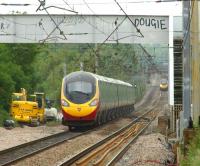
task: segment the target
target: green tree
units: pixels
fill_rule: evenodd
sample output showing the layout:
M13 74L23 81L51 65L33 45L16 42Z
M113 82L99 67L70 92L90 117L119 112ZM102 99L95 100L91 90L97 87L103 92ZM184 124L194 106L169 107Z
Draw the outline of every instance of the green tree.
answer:
M32 44L1 44L0 47L0 95L1 105L0 107L2 107L8 111L9 110L9 106L11 95L14 91L15 92L19 91L22 87L27 89L30 91L34 88L35 84L34 80L35 80L33 73L33 68L32 64L36 55L36 45Z

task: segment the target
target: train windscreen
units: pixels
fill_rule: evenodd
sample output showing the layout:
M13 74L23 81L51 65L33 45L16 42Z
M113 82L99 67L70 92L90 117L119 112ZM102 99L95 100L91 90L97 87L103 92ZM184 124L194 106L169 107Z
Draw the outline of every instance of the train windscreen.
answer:
M161 82L161 84L167 84L167 80L166 79L162 79Z
M88 77L89 78L81 77L76 77L72 79L66 81L65 92L67 99L72 102L76 104L82 104L92 99L94 95L95 91L95 83L94 78Z

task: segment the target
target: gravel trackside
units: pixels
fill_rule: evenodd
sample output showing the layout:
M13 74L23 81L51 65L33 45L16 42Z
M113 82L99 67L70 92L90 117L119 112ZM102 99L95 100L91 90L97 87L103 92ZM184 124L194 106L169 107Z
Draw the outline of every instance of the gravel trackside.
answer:
M124 126L130 123L133 119L126 117L128 118L121 118L109 123L102 126L95 131L68 141L59 145L49 149L30 157L11 165L26 166L45 166L56 165L61 162L65 159L68 159L88 147L101 140L112 133L118 130ZM69 130L67 129L69 128L61 125L51 127L44 126L36 127L28 127L26 126L23 128L18 127L11 130L7 130L3 128L0 128L0 142L3 142L3 144L0 144L0 150L1 150L21 144L50 135L60 132ZM136 105L136 110L139 110L141 112L142 108L152 104L158 97L154 98L151 96L157 96L157 91L154 86L146 95L144 98L144 101ZM126 165L125 163L121 165ZM129 156L124 156L127 157Z
M131 165L138 166L162 166L166 164L173 163L175 157L165 140L165 137L162 135L158 133L153 133L155 134L144 135L139 137L136 141L124 155L122 159L115 165L118 166L133 166Z
M173 154L172 150L169 145L166 141L165 136L159 133L158 126L158 117L164 115L168 114L168 107L166 103L167 99L167 94L164 94L161 98L161 99L157 108L159 112L157 116L147 129L142 136L139 136L137 140L132 144L128 150L123 156L121 160L115 165L118 166L133 166L131 165L138 166L161 166L173 163L175 159L175 155Z
M74 139L66 141L66 142L49 149L40 153L30 157L22 161L17 162L16 164L12 164L12 165L19 166L47 166L56 165L61 162L64 160L62 159L68 159L80 152L86 148L96 143L115 131L120 129L121 127L130 123L131 119L127 118L124 118L120 119L105 125L96 131L94 131L91 133L85 134L87 135L80 136Z
M68 127L63 126L61 125L57 125L59 126L50 127L46 126L32 127L24 126L23 128L19 127L14 128L10 130L8 130L2 127L0 127L0 142L1 142L0 146L0 150L2 150L28 142L41 138L47 136L57 133L62 132L68 130Z

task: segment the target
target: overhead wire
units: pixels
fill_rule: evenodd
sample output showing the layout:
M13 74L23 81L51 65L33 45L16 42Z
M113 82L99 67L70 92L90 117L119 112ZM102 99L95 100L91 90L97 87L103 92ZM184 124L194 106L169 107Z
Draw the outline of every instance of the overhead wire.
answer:
M114 0L119 7L129 20L135 28L136 29L139 34L140 32L141 37L145 37L144 36L141 32L140 29L138 29L134 22L130 19L129 15L127 15L127 14L121 6L117 1L118 0Z
M43 44L47 39L48 41L48 39L53 33L53 31L54 33L57 28L58 30L58 26L59 26L64 22L65 18L65 17L57 24L56 22L56 25L53 30L49 33L48 33L46 38L41 40L40 41L40 42L43 41ZM65 40L67 40L66 37L63 32L63 31L60 30L60 35L64 35L65 37Z
M72 8L66 0L63 0L64 3L72 10L74 10L74 8Z
M27 3L26 4L14 3L10 4L12 3L0 3L1 6L27 6L32 5Z
M150 64L159 74L160 72L157 67L155 63L153 62L152 55L140 44L138 44L140 48L140 50L141 48L143 52L143 56L140 56L140 57ZM95 55L96 53L97 50L96 50L88 44L88 49L89 47L91 51L89 52L93 52ZM126 56L126 53L124 56L119 59L125 61L130 57L128 56ZM137 57L139 56L137 55L136 55Z
M122 24L127 18L127 16L124 17L124 18L115 28L107 37L100 45L99 47L101 47L101 45L103 45L112 35Z
M65 17L57 24L56 22L50 14L47 9L54 7L55 8L66 10L77 14L79 12L74 11L74 9L70 10L65 8L54 6L49 6L45 7L45 2L47 1L43 0L38 0L40 4L36 11L40 10L38 11L40 11L44 10L50 18L53 23L55 24L55 28L47 35L46 39L40 40L41 41L45 42L46 40L53 39L51 38L53 37L49 38L53 32L57 29L59 30L60 34L61 35L65 38L64 39L60 37L59 38L58 36L54 38L58 38L63 40L67 40L66 34L61 30L59 26L64 22L65 18ZM64 2L71 8L65 1ZM72 35L72 33L68 34L71 35ZM41 8L42 6L42 10Z
M105 42L109 40L109 39L113 34L117 29L118 31L118 29L127 18L130 20L128 21L132 21L131 22L136 29L138 33L140 33L141 36L138 37L144 37L144 36L136 26L130 18L119 4L116 0L114 0L120 8L124 13L125 14L125 18L117 25L116 25L115 29L111 32L103 42L98 46L97 50L97 52L104 43L105 45ZM118 39L117 40L118 42Z
M42 1L42 5L41 3L37 10L42 10L39 8L43 7L43 10L45 10L47 14L54 23L56 25L54 29L49 33L45 39L39 41L42 42L40 41L46 42L44 41L49 40L50 35L57 29L60 31L60 34L65 36L65 38L64 36L65 40L67 39L63 31L58 27L64 22L65 18L65 17L57 24L49 13L48 14L47 7L44 8L45 3ZM87 21L83 15L80 15L84 20L86 22L95 29L101 33L103 33L104 35L107 34L99 29L99 28L88 21ZM68 34L67 35L86 35L89 33L75 33L77 34L73 33ZM70 6L69 5L66 1L62 1L67 5L69 6L67 7L70 7L73 11L74 9ZM38 1L41 2L41 0Z
M83 0L84 3L91 12L98 18L102 21L108 24L109 24L111 23L107 21L102 18L96 14L86 1L87 0Z
M83 1L84 3L87 7L93 14L104 22L109 23L97 15L95 13L92 9L88 4L99 4L97 3L89 3L84 0ZM106 33L100 29L95 25L94 25L89 21L87 21L84 17L83 15L82 18L84 18L85 21L94 28L98 31L104 34L105 36L106 34ZM73 8L69 5L69 3L64 0L63 1L64 3L73 10L75 9ZM121 37L120 40L133 36L135 36L140 37L136 35L128 35L130 36ZM140 30L135 26L137 30L137 32L139 32L140 34ZM126 3L135 3L130 1L128 2ZM129 17L128 17L129 19L132 23L133 24L134 24ZM103 3L98 3L101 4L106 4L102 2ZM148 1L142 1L145 2L150 2ZM142 33L141 36L143 37ZM124 3L122 2L121 2L119 3Z
M84 17L83 15L82 18L84 18L84 22L85 21L89 24L94 28L100 32L101 33L105 35L106 35L106 33L98 28L97 26L92 24L92 23L87 21ZM133 36L140 37L140 36L133 34L134 35L129 35L122 37L116 40L120 40ZM70 3L68 3L64 0L62 1L69 6L67 7L70 7L72 10L69 11L75 10L68 4ZM87 2L84 0L83 1L88 5L86 6L90 8L90 10L92 10L94 12L89 6ZM128 19L131 20L129 16L124 12L126 11L122 11L126 14L124 15L127 15ZM135 26L137 30L137 32L140 32L140 30ZM45 0L41 1L43 0L39 0L39 2L45 2ZM111 40L107 39L107 41L113 41L115 40ZM133 25L135 24L131 21ZM143 36L142 33L141 36ZM46 9L48 8L47 6ZM121 9L123 10L122 7Z
M117 39L118 40L116 41L121 40L128 37L135 36L140 37L144 37L142 33L140 31L135 25L126 13L121 7L119 4L120 9L123 10L124 14L125 12L125 17L118 25L117 24L115 28L107 37L99 46L98 45L96 51L93 47L92 49L88 43L88 45L92 52L96 55L99 53L97 53L103 44L105 44L106 41L109 41L109 39L113 34L116 30L117 32L117 30L128 17L129 19L132 23L136 29L139 34L140 32L141 36L135 35L136 34L127 36ZM87 5L87 6L93 13L93 10ZM64 2L69 6L69 5L65 0ZM86 4L87 4L85 0L83 0Z
M100 29L95 25L86 19L83 15L78 15L81 16L84 20L85 22L99 32L105 35L107 35L105 32Z
M98 56L99 49L103 46L102 45L106 44L105 43L110 37L119 27L120 25L121 27L121 25L126 19L128 17L125 17L120 23L120 24L118 24L115 28L108 36L101 44L97 46L96 50L92 49L92 53L93 51L95 55L97 58Z
M109 41L110 36L116 31L118 27L123 23L126 18L121 22L121 24L119 24L119 26L114 29L110 34L103 42L102 44L103 44L107 41ZM60 27L59 26L62 22L62 21L58 24L55 23L55 21L53 21L53 19L49 13L47 12L49 11L46 11L48 15L49 15L51 19L54 23L56 25L56 29L57 27L60 31L61 32L59 33L64 35L62 30L58 28ZM128 37L135 36L137 35L130 35L128 36L122 37L116 40L121 40ZM129 16L124 12L127 18L130 20ZM67 4L68 4L68 7L69 5L66 1L62 0ZM136 26L135 26L138 32L140 32L140 30L138 30ZM97 29L97 28L95 25L94 27ZM52 30L52 32L50 34L54 32ZM103 32L101 31L100 31L101 33ZM142 33L141 36L143 36ZM121 9L123 10L122 7ZM40 0L39 2L41 2ZM139 37L138 35L137 37ZM46 8L47 10L47 7ZM48 40L48 37L47 38ZM65 38L66 40L66 37Z
M141 36L134 35L131 35L119 38L116 40L121 40L128 37L135 36L140 37L144 37L142 33L140 31L132 21L130 18L122 8L116 0L115 1L123 12L124 12L125 16L126 16L122 21L108 36L100 45L98 48L102 45L107 41L109 41L110 36L115 32L118 28L126 19L127 18L129 19L135 28L136 28L137 32L141 34ZM53 39L52 36L50 39L49 37L54 31L56 29L59 29L60 31L60 34L64 36L64 39L62 38L62 40L68 40L67 39L65 35L61 29L60 30L59 26L63 21L63 19L58 25L48 12L47 9L52 7L59 8L55 6L50 6L46 7L42 6L43 8L46 12L48 16L49 16L56 26L55 28L47 37L46 40ZM82 0L87 4L86 6L92 11L93 11L89 6L85 0ZM148 55L148 53L143 47L143 51ZM155 67L154 64L155 66L155 64L151 62L153 61L149 62ZM97 52L93 49L91 50L95 53ZM149 61L149 58L144 57L148 60L146 61ZM61 39L60 37L55 37L57 40L57 38ZM95 27L94 25L93 27L97 29L96 25ZM68 3L64 1L65 3L69 5ZM71 34L68 35L75 35L71 33ZM60 8L61 9L66 9L64 8ZM67 11L71 11L73 10L69 10ZM93 14L95 14L94 11ZM32 40L31 38L30 40ZM191 20L190 21L191 23ZM142 48L142 45L141 46Z
M159 71L156 66L157 65L153 62L152 55L141 45L143 44L139 44L140 47L147 56L144 56L144 57L152 66L152 68L153 66L155 70L159 73Z
M46 4L46 0L38 0L40 4L39 5L37 9L36 8L36 13L39 9L40 11L45 10L49 8L55 8L68 11L73 13L77 13L75 14L79 13L73 10L71 10L61 7L57 7L59 6L52 5L45 7L44 7ZM41 9L42 6L43 9Z
M55 30L54 30L46 37L50 36L57 28L60 32L60 36L61 34L63 36L66 41L67 39L67 38L64 33L60 28L59 26L63 23L65 18L63 18L62 22L61 20L59 24L57 24L50 14L49 14L47 10L45 10L50 18L52 20L56 27L55 26Z
M85 23L86 21L88 25L89 25L101 33L105 35L106 35L106 33L100 29L95 25L88 21L86 19L82 14L79 14L77 15L82 17L83 20L84 18ZM63 0L64 3L72 9L72 8L66 0Z
M107 41L113 41L119 42L117 41L124 39L135 36L136 37L141 37L141 36L133 34L134 35L128 35L123 37L117 38L115 41L114 39L112 40L111 39Z
M60 28L61 27L59 27L62 22L64 21L65 17L63 19L59 24L60 25L58 25L51 15L49 13L45 7L44 8L45 4L45 0L38 0L40 3L40 5L36 11L38 10L42 10L40 8L42 7L50 18L53 23L55 24L55 28L54 29L47 37L48 38L57 28L59 31L61 36L62 35L63 36L66 41L67 39L67 38L64 33Z
M42 20L43 19L41 19L38 24L40 28L42 28L45 33L47 36L45 39L39 40L39 43L43 42L43 43L48 40L50 40L54 38L58 38L64 40L64 38L61 38L57 36L55 37L50 37L50 35L54 32L56 28L55 28L51 31L52 32L48 34L48 33L43 25ZM65 33L65 35L70 35L68 36L75 35L86 35L89 33ZM4 34L0 34L0 36L9 36L7 35L12 36L18 36L15 34L9 34L6 32L4 32L1 28L1 32L5 33ZM29 28L29 26L37 26L37 24L29 24L31 25L27 24L21 24L27 28ZM63 24L64 18L58 23L59 26L62 22ZM28 38L27 39L28 40L36 41L36 40ZM21 25L20 23L13 22L15 25L15 23ZM34 35L36 34L32 34L30 33L27 35ZM21 37L21 38L26 39L26 38L25 37ZM9 20L5 19L8 21L11 21ZM20 38L19 36L17 37Z
M75 13L77 14L78 12L64 8L56 6L52 6L54 5L46 7L45 8L45 9L54 8L55 8L59 9L64 10Z
M157 0L140 0L136 1L130 0L125 1L121 0L123 1L117 1L121 4L132 3L140 4L139 3L143 4L144 2L144 4L147 3L159 3L157 4L166 3L174 3L172 2L176 3L182 1L180 0L167 0L163 1ZM88 5L100 5L111 4L115 4L115 2L111 1L109 2L87 2ZM77 3L73 1L73 4L72 2L67 4L71 5L76 5L83 6L86 4L84 3ZM1 3L0 5L9 6L9 5L12 6L17 6L17 5L21 6L21 4L13 4ZM25 4L25 6L31 5L38 6L38 4L36 3L28 3L30 4ZM60 3L53 2L54 5L62 5L64 4ZM188 1L190 0L186 0L184 1Z

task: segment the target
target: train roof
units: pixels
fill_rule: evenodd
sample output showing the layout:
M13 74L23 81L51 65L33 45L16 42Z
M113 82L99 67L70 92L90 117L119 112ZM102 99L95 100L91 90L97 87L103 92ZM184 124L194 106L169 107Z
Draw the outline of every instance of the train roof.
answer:
M97 79L98 80L105 82L113 83L122 85L131 86L133 86L131 84L123 81L107 77L98 75L90 72L80 71L76 71L78 72L69 73L72 74L78 74L85 73L91 75Z

